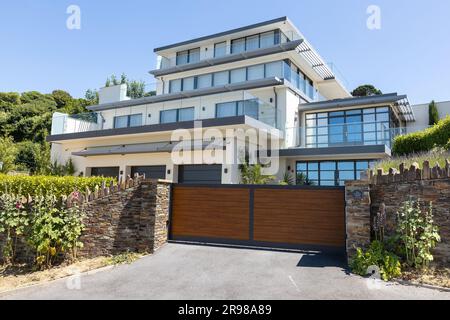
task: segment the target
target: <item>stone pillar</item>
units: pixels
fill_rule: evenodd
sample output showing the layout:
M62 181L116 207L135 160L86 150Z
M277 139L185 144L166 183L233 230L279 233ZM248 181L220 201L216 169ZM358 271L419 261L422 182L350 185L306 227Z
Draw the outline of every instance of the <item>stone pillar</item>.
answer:
M359 180L357 181L347 181L345 186L346 208L346 235L347 233L346 246L347 256L349 260L355 253L357 247L367 248L370 244L371 223L370 219L371 215L370 212L371 206L370 189L369 180Z
M158 249L166 243L168 239L168 231L170 186L169 182L161 180L146 180L141 183L141 210L138 242L137 246L139 252L145 252L152 253Z

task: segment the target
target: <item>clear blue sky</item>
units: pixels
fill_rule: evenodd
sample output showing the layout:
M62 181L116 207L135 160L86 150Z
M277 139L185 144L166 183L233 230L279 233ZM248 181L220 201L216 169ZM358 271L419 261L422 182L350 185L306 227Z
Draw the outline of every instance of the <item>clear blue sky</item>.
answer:
M422 103L432 100L450 100L450 0L411 1L403 0L286 0L282 1L264 0L252 1L238 0L216 1L212 0L170 1L159 1L129 0L125 1L91 0L17 0L1 2L0 7L0 91L21 91L36 90L47 93L55 89L63 89L78 97L82 97L88 88L100 88L108 75L126 73L130 78L153 82L148 72L156 66L152 48L287 15L327 61L335 63L348 81L350 89L364 83L372 83L384 92L407 93L412 103ZM67 30L66 25L66 9L71 3L81 7L81 30ZM366 26L366 9L371 3L381 8L381 30L370 31Z

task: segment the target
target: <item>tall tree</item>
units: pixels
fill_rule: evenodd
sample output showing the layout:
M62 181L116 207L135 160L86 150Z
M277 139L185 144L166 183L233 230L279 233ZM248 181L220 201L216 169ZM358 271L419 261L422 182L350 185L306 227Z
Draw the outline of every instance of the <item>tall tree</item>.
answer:
M359 87L354 90L353 89L352 95L356 97L362 97L367 96L380 95L382 94L381 90L380 90L376 88L372 85L367 84L365 85L359 86Z
M438 123L440 119L439 117L439 113L435 102L433 99L429 105L429 125L432 126Z

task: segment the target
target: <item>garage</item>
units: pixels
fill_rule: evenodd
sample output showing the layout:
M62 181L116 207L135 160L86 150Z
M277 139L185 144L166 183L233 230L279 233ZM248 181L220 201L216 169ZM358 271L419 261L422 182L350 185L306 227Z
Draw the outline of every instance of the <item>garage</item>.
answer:
M160 166L135 166L131 167L131 175L134 176L137 174L141 175L139 176L145 175L146 180L147 179L165 179L166 177L166 167L167 166L164 165Z
M110 177L114 177L118 178L120 173L120 167L94 167L92 168L91 169L91 176L97 176Z
M221 184L222 180L222 165L183 165L179 167L178 178L178 182L182 184Z

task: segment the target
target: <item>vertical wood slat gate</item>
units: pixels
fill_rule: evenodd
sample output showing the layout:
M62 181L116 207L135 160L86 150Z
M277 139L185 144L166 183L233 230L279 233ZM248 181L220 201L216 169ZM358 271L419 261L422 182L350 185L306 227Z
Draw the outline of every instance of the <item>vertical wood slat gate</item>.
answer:
M344 250L345 244L345 209L344 188L338 187L304 187L219 185L207 186L176 184L172 186L170 224L170 240L179 241L190 241L206 243L229 244L280 248L323 249Z

